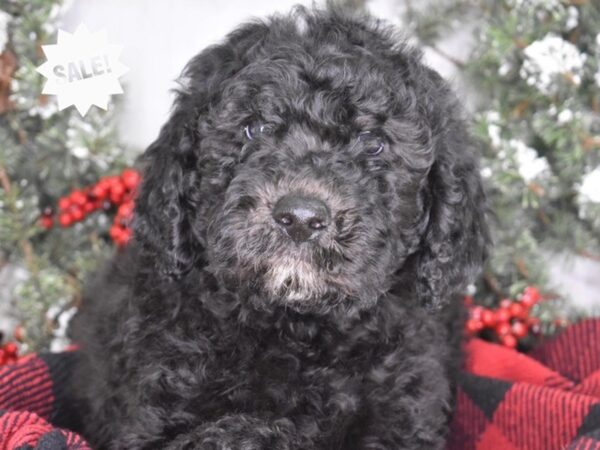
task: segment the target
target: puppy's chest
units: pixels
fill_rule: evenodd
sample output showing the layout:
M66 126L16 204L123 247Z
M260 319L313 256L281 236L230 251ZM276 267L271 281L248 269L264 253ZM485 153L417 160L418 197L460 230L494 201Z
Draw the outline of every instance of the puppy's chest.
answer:
M363 372L368 369L358 362L363 359L356 353L362 350L342 345L325 346L322 342L293 342L273 339L264 342L242 345L227 358L221 361L228 368L222 371L228 375L223 381L222 398L237 410L259 409L281 414L289 414L295 411L329 411L333 414L343 411L347 406L347 399L353 399L354 404L361 401ZM346 399L342 404L335 401L337 397Z

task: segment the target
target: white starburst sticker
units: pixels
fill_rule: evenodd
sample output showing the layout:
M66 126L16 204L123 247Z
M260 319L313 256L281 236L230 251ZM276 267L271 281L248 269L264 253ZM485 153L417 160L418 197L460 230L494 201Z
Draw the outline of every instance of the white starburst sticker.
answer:
M71 105L75 106L83 117L93 104L106 110L110 95L124 93L118 80L129 69L118 61L122 48L121 46L108 44L106 31L91 33L82 23L73 34L62 30L58 31L58 41L56 45L41 46L48 60L36 70L46 77L47 81L42 92L44 94L52 94L57 96L59 110L65 109Z

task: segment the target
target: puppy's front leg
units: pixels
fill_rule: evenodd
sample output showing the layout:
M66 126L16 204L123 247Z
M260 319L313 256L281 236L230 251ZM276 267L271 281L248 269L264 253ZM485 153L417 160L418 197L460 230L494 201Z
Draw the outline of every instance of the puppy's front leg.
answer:
M305 442L296 435L295 425L289 420L285 419L267 420L246 414L231 414L217 420L200 425L190 432L179 435L167 445L166 450L297 450L301 449L308 450L312 448L312 444Z
M376 449L413 450L438 450L443 448L450 411L451 390L445 371L437 356L426 353L410 353L400 348L384 354L380 361L373 365L364 380L365 403L364 413L349 431L342 448L346 450L372 450Z

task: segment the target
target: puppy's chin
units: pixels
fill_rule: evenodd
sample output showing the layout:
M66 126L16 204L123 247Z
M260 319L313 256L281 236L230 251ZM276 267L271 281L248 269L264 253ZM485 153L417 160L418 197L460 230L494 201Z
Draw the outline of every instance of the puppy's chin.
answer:
M317 270L309 263L303 260L294 258L277 258L277 261L269 261L263 275L264 289L271 297L293 302L318 297L323 289L321 278Z
M262 289L266 295L268 303L284 306L300 312L323 312L340 303L347 297L340 288L332 285L325 274L317 268L313 264L302 259L288 257L270 261L261 276L262 280Z

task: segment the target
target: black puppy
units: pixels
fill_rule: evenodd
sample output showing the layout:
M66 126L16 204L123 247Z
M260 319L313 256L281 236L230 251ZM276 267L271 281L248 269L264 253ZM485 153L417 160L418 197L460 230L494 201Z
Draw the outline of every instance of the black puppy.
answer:
M144 156L143 183L136 204L133 242L89 288L72 334L84 347L78 378L81 394L89 404L87 436L99 449L441 449L452 403L452 374L457 363L460 333L448 325L459 317L461 293L483 263L488 236L484 220L485 206L476 155L467 135L456 98L438 74L421 64L421 54L396 38L390 29L370 17L353 17L340 11L295 9L293 13L243 25L228 36L224 43L205 49L186 66L172 115Z

